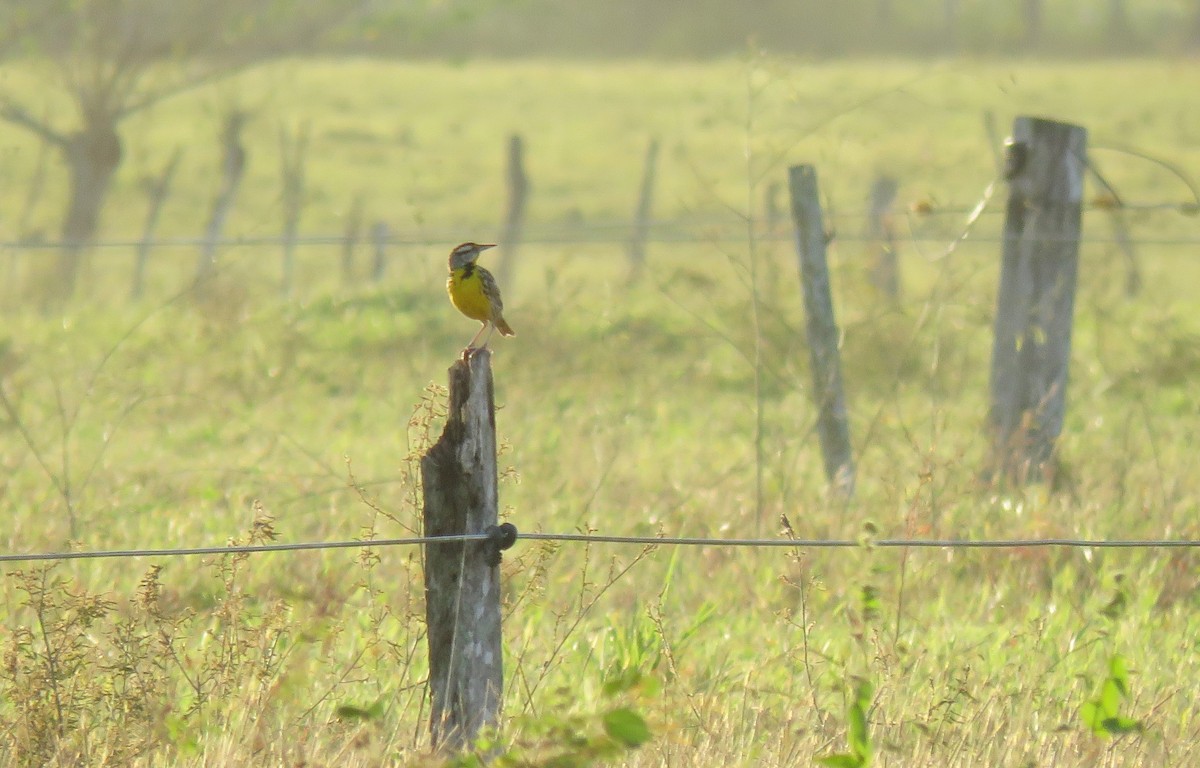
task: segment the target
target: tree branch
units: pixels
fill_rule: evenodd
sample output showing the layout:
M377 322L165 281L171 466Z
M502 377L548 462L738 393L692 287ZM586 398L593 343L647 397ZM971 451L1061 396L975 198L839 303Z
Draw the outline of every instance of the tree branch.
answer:
M28 110L5 97L0 97L0 119L30 131L44 140L61 148L66 148L69 142L67 136L55 130L47 123L32 116Z

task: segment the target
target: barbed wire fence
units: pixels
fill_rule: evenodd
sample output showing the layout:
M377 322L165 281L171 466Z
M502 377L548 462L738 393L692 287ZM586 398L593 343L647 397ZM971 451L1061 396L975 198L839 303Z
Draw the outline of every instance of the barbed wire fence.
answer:
M1034 548L1168 550L1200 548L1200 539L1021 538L969 539L919 538L796 538L792 536L743 538L609 535L594 533L533 532L517 534L517 540L571 544L652 547L697 547L763 549L872 549L1020 550ZM57 562L77 560L124 560L142 558L169 558L405 547L434 547L490 540L489 533L395 538L286 542L264 544L18 553L0 553L0 563ZM531 229L522 242L545 245L572 244L623 245L638 222L618 221L561 228ZM745 241L745 233L714 230L711 223L683 220L651 223L645 232L649 242L684 244ZM313 235L288 238L282 234L220 238L216 243L220 248L297 247L346 247L346 235ZM880 239L861 231L867 210L842 210L830 214L835 231L830 233L832 242L875 243ZM109 255L143 247L198 248L214 241L198 237L147 241L134 239L95 242L96 252ZM1200 246L1200 233L1193 235L1148 236L1131 238L1087 236L1076 240L1081 245L1119 245L1126 243L1180 247ZM426 231L417 236L394 234L377 239L386 245L408 248L443 246L458 236L449 231ZM964 206L949 206L928 210L904 212L911 224L947 217L995 215L1002 211ZM1193 203L1161 203L1120 206L1125 211L1195 215ZM0 242L0 250L23 254L53 251L67 246L57 243ZM947 243L946 233L922 233L911 227L907 234L894 234L894 243ZM793 242L793 234L772 230L763 218L763 241ZM968 240L979 243L1004 242L1001 234L971 232ZM1094 203L1087 210L1109 212L1114 208L1109 203Z
M888 538L829 539L785 538L742 538L608 535L592 533L563 533L529 532L517 534L517 540L585 544L607 544L637 546L741 548L758 549L792 548L797 549L1018 549L1044 548L1085 549L1200 549L1200 539L1127 539L1040 538L962 539ZM387 548L413 546L435 546L489 540L489 535L483 533L393 538L296 542L244 545L237 544L171 548L146 548L18 553L0 553L0 563L50 562L80 560L118 560L152 558L182 558L198 556Z
M312 233L290 237L283 234L247 234L222 236L214 241L201 235L164 237L149 239L115 237L93 241L88 247L101 253L139 248L199 248L211 242L222 248L296 245L307 247L327 247L361 243L360 239L341 233ZM648 242L689 244L746 240L745 222L718 216L684 216L650 221L647 233ZM573 244L599 244L624 245L639 222L633 219L576 222L565 226L533 222L521 242L542 245ZM466 231L484 231L496 228L496 223L481 221L444 228L424 228L412 234L390 233L378 239L385 245L401 247L440 247L452 242ZM1158 202L1110 204L1097 201L1083 206L1084 212L1111 213L1173 214L1200 221L1200 206L1194 202ZM825 217L840 225L831 234L836 242L873 243L880 238L861 231L869 209L830 209ZM905 217L914 224L973 214L975 205L956 204L892 214ZM52 252L78 246L55 240L0 240L0 249L12 253ZM1200 222L1194 235L1155 236L1142 234L1133 239L1134 244L1161 245L1200 245ZM755 217L756 239L777 242L791 242L794 236L788 231L781 231L769 217ZM938 232L923 233L915 230L895 235L902 242L941 242L947 238ZM1081 244L1113 244L1118 238L1088 233L1080 239ZM970 240L978 242L1001 242L998 234L972 234ZM1004 211L993 207L979 213L984 218L1003 217Z

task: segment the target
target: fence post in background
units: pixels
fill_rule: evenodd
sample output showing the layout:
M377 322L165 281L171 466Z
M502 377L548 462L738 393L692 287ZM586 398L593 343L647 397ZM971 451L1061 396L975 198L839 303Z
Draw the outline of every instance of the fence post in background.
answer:
M637 279L644 268L646 240L649 231L659 143L657 138L652 138L647 147L638 199L630 241L628 245L628 256L630 263L630 280Z
M294 290L294 255L299 222L304 203L306 155L310 129L306 123L300 126L293 137L282 124L279 133L281 159L282 205L284 214L281 292L284 298L290 298Z
M361 192L356 194L345 217L345 225L342 245L341 264L341 276L343 285L348 286L354 282L355 278L354 262L356 249L360 239L364 212L364 196Z
M1021 483L1053 479L1054 446L1063 424L1082 211L1083 178L1086 161L1086 130L1082 127L1023 116L1015 119L1004 172L1010 186L1004 227L1002 260L991 367L991 399L989 419L993 434L988 479Z
M144 187L149 198L149 205L141 239L137 248L131 287L131 299L136 301L141 298L144 292L145 272L153 242L155 232L163 204L169 195L171 185L182 154L182 148L177 147L158 178L147 178Z
M499 550L490 549L488 540L425 545L425 576L431 700L431 735L435 748L454 752L470 745L482 728L497 723L502 690ZM496 528L498 508L495 417L490 351L485 348L456 362L449 370L449 414L441 437L421 459L424 535L431 536L491 533Z
M507 177L508 201L502 238L500 242L501 253L497 269L498 282L506 288L506 293L511 294L513 282L511 278L517 252L521 239L526 205L529 189L529 182L524 166L524 143L520 134L514 134L509 138L507 161Z
M812 165L799 165L789 168L789 187L803 293L815 399L818 410L817 429L823 454L827 478L834 488L848 497L853 493L855 477L840 367L839 332L835 321L826 256L826 238L821 209L816 171Z
M868 238L872 244L878 248L874 266L871 271L871 282L885 295L894 301L900 298L900 285L896 236L892 210L898 190L897 180L888 176L880 176L873 182L870 192L867 228Z
M372 226L370 232L373 249L373 259L371 275L372 282L381 282L386 273L388 262L387 249L391 237L390 228L386 221L378 220Z
M221 139L223 153L221 186L215 199L206 228L200 256L197 265L195 279L196 285L203 285L211 278L216 268L217 246L228 214L232 207L244 173L247 156L241 141L241 132L249 115L237 109L226 117Z

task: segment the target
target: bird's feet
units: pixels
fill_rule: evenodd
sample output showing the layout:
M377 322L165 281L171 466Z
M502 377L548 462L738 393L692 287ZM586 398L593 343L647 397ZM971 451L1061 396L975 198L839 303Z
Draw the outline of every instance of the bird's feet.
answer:
M464 348L461 354L461 360L468 361L477 353L487 348L486 345L477 347L471 346Z

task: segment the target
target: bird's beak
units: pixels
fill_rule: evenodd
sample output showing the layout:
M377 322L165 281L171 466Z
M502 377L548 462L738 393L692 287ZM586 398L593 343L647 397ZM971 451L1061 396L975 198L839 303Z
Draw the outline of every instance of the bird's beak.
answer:
M496 247L496 244L482 244L477 247L481 251Z

